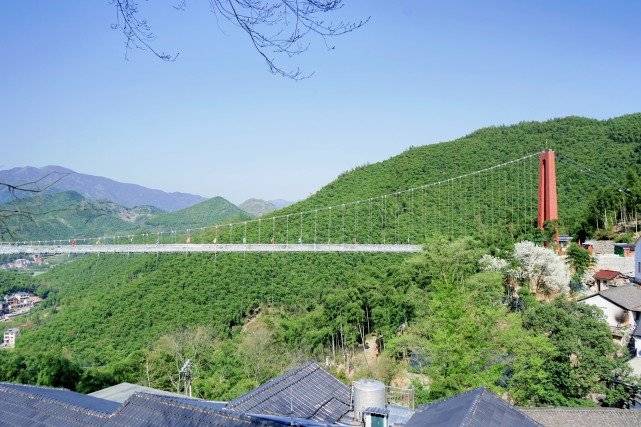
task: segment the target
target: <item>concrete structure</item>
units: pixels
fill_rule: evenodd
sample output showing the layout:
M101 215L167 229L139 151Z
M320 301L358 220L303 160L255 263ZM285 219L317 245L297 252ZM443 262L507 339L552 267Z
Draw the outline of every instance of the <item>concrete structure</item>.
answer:
M555 152L551 150L545 150L540 154L539 163L538 207L538 212L537 223L539 229L543 229L546 222L558 220L557 192L556 179Z
M241 253L248 252L362 252L385 253L408 253L419 252L423 249L421 245L402 244L109 244L87 245L14 245L0 244L0 254L15 254L19 253L40 254L75 254L98 253L159 253L200 252L206 253L231 252Z
M379 381L370 379L363 379L354 382L352 386L352 404L356 419L361 420L363 417L365 410L369 408L385 408L387 403L386 398L386 389L385 384Z
M11 328L4 331L3 343L3 347L8 348L14 348L15 346L16 340L20 332L19 328Z

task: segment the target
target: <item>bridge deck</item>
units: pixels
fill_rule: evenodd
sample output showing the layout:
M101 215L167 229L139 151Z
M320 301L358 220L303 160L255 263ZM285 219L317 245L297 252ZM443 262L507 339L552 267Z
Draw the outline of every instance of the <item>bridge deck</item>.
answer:
M100 253L201 253L234 252L238 253L249 252L351 252L374 253L407 253L418 252L423 248L419 245L401 244L121 244L79 245L16 245L0 244L0 254L77 254Z

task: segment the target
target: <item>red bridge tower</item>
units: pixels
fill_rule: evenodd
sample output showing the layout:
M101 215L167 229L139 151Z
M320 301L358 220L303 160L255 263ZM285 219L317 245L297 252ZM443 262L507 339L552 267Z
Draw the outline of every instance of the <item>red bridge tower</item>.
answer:
M551 150L545 150L540 154L539 163L538 207L538 228L543 229L546 222L558 220L557 192L556 179L555 152Z

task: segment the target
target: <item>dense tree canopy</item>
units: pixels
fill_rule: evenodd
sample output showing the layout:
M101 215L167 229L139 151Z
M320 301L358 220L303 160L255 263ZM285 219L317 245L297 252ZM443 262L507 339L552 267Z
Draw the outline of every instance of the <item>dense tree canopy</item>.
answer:
M596 309L560 298L551 303L539 302L523 291L521 309L513 312L506 298L506 278L501 271L480 272L479 260L487 253L477 241L465 239L455 241L437 240L429 242L422 254L410 257L359 255L279 255L179 256L85 257L40 276L41 286L59 289L60 307L39 311L48 318L23 334L15 351L5 352L0 359L0 375L6 380L70 387L87 392L120 381L136 382L170 390L178 389L178 370L188 358L194 365L194 392L199 396L215 399L232 399L298 362L310 358L334 360L337 375L376 375L394 382L406 376L417 390L418 402L433 400L482 385L525 405L590 405L589 394L604 393L607 403L618 404L626 397L615 381L628 381L621 352L611 341L607 327ZM364 365L364 342L376 344L380 355Z

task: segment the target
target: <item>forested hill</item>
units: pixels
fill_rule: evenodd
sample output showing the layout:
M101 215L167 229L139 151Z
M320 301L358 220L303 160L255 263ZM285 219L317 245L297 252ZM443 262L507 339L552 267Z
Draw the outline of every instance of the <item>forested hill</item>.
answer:
M73 191L41 194L29 198L16 200L4 205L4 209L24 212L24 215L14 215L7 221L4 235L0 234L1 240L40 240L69 239L79 237L95 237L110 234L136 232L140 230L140 225L144 219L158 212L157 208L147 207L128 209L112 202L90 200Z
M72 190L54 193L46 193L23 199L19 199L3 205L3 209L9 209L24 213L24 215L15 215L6 222L6 229L0 230L0 240L44 240L110 236L174 230L201 227L249 218L248 214L222 197L215 197L176 212L164 212L152 206L143 206L128 208L112 202L90 200Z
M426 252L413 258L398 254L182 254L108 255L81 257L39 276L39 292L52 294L45 306L26 321L15 352L0 353L0 380L25 381L91 391L119 381L138 382L169 389L173 386L166 378L174 371L172 342L186 345L200 368L193 382L197 396L228 400L281 372L298 358L346 357L356 350L366 334L382 338L385 343L378 370L364 373L388 380L406 370L429 375L429 395L417 383L417 403L478 386L490 387L499 393L508 392L520 405L586 404L586 393L601 392L614 369L607 360L615 360L607 325L583 305L563 302L558 307L529 301L525 312L512 312L504 303L504 278L499 274L477 275L479 257L490 249L482 242L466 239L452 243L443 239L428 243ZM306 200L284 210L292 212L351 201L422 184L486 167L549 147L599 172L622 178L626 168L635 164L641 140L641 113L605 121L571 118L480 130L455 141L411 149L388 160L347 172ZM560 190L569 192L572 205L562 204L562 216L583 209L577 198L583 197L602 181L594 175L572 173L559 164ZM549 336L550 325L526 326L528 318L563 322L567 337ZM59 371L68 364L85 370L73 377ZM571 353L586 362L566 370ZM257 334L245 332L262 324ZM590 340L575 339L579 331ZM602 368L598 375L591 371L596 365ZM68 383L60 382L64 374L71 378ZM506 181L493 182L495 190ZM414 333L401 334L406 327ZM361 220L353 226L365 227ZM565 191L563 184L573 182Z
M600 120L578 117L569 117L540 122L524 122L514 125L483 128L456 140L411 148L402 153L387 160L358 167L341 175L307 199L279 211L280 215L363 199L446 179L488 167L549 148L558 152L558 179L561 220L566 222L568 227L572 227L572 220L581 216L584 210L586 196L608 181L603 175L615 180L623 178L629 167L640 163L641 135L641 112L606 120ZM477 202L489 199L492 195L491 189L485 188L486 193ZM595 173L577 173L576 164ZM510 182L489 183L497 186L514 185ZM413 145L422 141L407 141Z
M152 217L146 221L146 225L155 229L169 230L173 229L180 230L184 230L188 228L204 227L214 224L249 219L250 215L232 203L221 197L217 196L199 203L190 207L174 212L160 214Z

